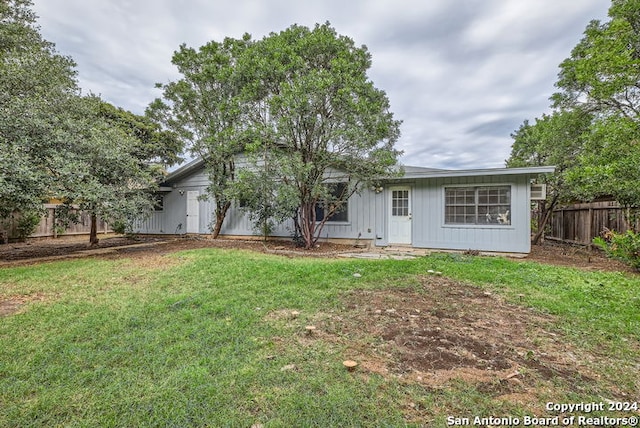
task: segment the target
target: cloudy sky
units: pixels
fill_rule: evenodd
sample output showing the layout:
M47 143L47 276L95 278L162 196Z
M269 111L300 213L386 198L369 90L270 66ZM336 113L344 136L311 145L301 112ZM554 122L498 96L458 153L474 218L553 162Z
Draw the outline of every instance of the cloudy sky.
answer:
M404 151L402 164L449 169L503 167L512 143L510 135L526 119L532 120L549 111L549 97L553 93L559 64L579 41L588 22L593 19L607 20L608 0L317 0L313 2L298 0L33 0L43 36L56 44L59 52L76 60L80 84L84 92L94 92L115 105L142 114L149 102L161 95L153 84L175 80L180 77L171 63L171 56L181 43L196 48L211 40L221 41L226 36L238 38L247 31L256 39L296 24L308 26L329 21L338 33L351 37L357 45L367 45L374 63L368 74L377 87L387 92L395 118L403 121L398 148Z

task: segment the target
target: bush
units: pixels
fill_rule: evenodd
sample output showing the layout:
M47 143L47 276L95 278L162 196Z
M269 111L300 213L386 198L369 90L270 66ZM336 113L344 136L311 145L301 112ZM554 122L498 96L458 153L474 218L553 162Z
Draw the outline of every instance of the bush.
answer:
M619 260L636 269L640 270L640 234L634 232L630 230L624 233L619 233L606 229L602 237L598 237L593 240L593 243L600 248L610 257Z
M135 235L133 232L133 222L126 220L119 219L114 221L111 225L111 229L117 234L126 235L127 237L131 237Z
M41 221L41 215L36 212L29 212L21 214L21 215L17 222L16 229L17 238L22 241L34 233L37 227Z

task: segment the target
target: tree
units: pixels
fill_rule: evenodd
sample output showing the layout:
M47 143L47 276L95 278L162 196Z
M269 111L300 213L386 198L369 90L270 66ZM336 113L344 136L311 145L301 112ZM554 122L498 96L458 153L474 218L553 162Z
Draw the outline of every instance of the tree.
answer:
M168 130L163 130L160 125L148 116L137 115L106 102L99 103L98 115L106 120L113 126L119 127L124 132L138 141L132 149L131 155L144 165L162 165L168 167L182 161L180 155L185 147L175 132Z
M558 200L580 199L591 200L600 196L614 196L620 203L629 207L640 207L640 152L637 133L640 129L640 3L636 0L613 0L609 12L610 20L604 23L594 20L587 27L581 40L561 64L557 83L558 91L551 97L554 113L531 127L527 122L513 135L515 140L508 166L535 164L534 152L545 161L559 166L556 174L550 177L553 183L549 208Z
M183 77L178 81L158 86L163 89L163 99L157 99L149 106L148 114L157 121L176 133L187 145L193 154L203 158L210 183L206 193L215 200L215 224L212 232L214 239L218 236L232 201L228 194L235 177L235 155L243 151L247 129L242 120L238 96L241 84L238 79L236 69L239 58L251 43L250 36L246 35L241 39L225 38L222 43L212 41L197 50L181 45L179 50L175 52L172 61Z
M604 23L594 20L588 25L580 42L571 52L571 56L561 63L557 87L561 90L552 97L555 107L571 108L581 105L601 116L620 115L635 121L640 120L640 3L636 0L613 0L609 13L610 20Z
M604 196L611 196L626 208L627 223L633 229L638 217L640 206L640 123L625 116L617 116L613 115L602 119L593 124L587 148L581 156L579 160L581 167L574 169L567 174L567 180L572 189L573 193L578 199L587 200Z
M55 177L53 169L64 157L65 137L59 130L59 124L64 122L69 105L79 92L75 78L74 63L70 58L57 54L53 44L42 39L35 23L36 17L29 8L32 3L28 0L8 0L0 3L0 218L8 216L17 211L25 213L41 210L43 201L49 196Z
M342 208L352 194L361 190L364 183L380 177L393 175L399 152L393 148L399 134L400 122L393 119L386 94L375 87L365 74L371 65L371 56L365 47L356 47L352 39L340 35L327 23L312 29L295 25L279 33L272 33L247 49L238 67L242 83L242 106L245 122L257 137L256 143L247 147L264 152L270 165L271 179L277 194L294 195L288 205L297 207L294 222L306 249L315 245L326 222ZM316 215L318 205L325 210L321 220Z
M629 207L640 207L640 150L638 146L638 132L640 128L640 2L633 0L614 0L609 11L610 21L603 23L594 20L589 24L582 39L572 52L571 56L562 63L557 85L560 90L553 98L554 106L587 109L594 115L588 151L579 159L585 166L572 172L571 180L580 199L591 199L604 195L614 196L620 203Z
M175 164L182 147L179 140L171 132L163 131L150 119L114 107L93 96L81 97L75 78L74 63L70 58L57 54L53 44L42 39L29 0L13 0L0 3L0 209L0 219L18 211L28 218L30 213L42 210L44 201L52 197L64 198L68 207L77 206L90 212L92 217L91 243L97 243L95 223L97 215L113 221L129 221L153 205L152 190L161 171L155 163Z
M584 153L589 135L592 118L590 114L580 109L553 112L551 115L544 115L532 125L526 120L512 136L514 140L510 156L506 163L508 167L519 167L552 165L556 166L556 171L552 174L542 176L537 179L547 186L548 200L538 202L537 232L531 241L534 245L538 243L542 236L546 225L554 208L561 202L565 202L576 194L566 176L579 167L580 156Z
M129 225L137 218L151 211L155 202L154 193L165 169L154 161L162 160L171 164L178 160L176 152L181 148L169 135L147 129L144 118L114 107L91 95L76 99L69 112L69 119L61 130L67 136L66 159L55 167L55 194L63 199L67 207L74 207L91 214L90 243L97 244L96 219L100 217L112 223Z

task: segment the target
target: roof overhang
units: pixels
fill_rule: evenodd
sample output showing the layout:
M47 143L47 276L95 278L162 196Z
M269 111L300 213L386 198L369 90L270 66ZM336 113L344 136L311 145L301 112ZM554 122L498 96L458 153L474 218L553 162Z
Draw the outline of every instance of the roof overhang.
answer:
M555 172L556 166L545 166L510 168L491 168L477 169L455 170L447 170L410 166L403 166L405 172L403 176L386 178L386 180L405 180L427 178L473 177L482 176L524 175L529 175L533 176L542 174L546 174ZM197 158L168 174L163 183L169 183L187 176L204 167L205 161L201 158Z
M205 162L202 158L197 158L169 173L164 180L164 183L174 181L189 175L194 172L202 168Z
M537 167L505 168L466 169L468 170L451 170L415 171L406 171L402 177L392 178L392 180L401 180L425 178L439 178L462 177L492 176L513 175L533 175L546 174L555 172L556 166L541 166Z

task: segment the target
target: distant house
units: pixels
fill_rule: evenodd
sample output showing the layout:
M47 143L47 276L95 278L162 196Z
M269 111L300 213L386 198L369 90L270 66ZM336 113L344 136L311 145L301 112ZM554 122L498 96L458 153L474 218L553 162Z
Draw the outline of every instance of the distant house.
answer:
M406 166L404 177L382 180L380 186L366 189L350 198L346 208L328 221L323 229L321 239L344 240L377 247L394 246L449 250L474 250L490 252L525 253L530 252L530 222L531 180L541 174L554 172L554 167L507 168L460 170L444 170ZM161 201L150 217L136 226L137 233L154 234L210 234L214 208L213 200L199 200L208 184L203 161L196 160L169 174L162 186ZM236 203L229 210L221 231L221 237L248 237L257 235L248 217ZM285 223L278 226L271 234L275 237L292 237L292 224Z

